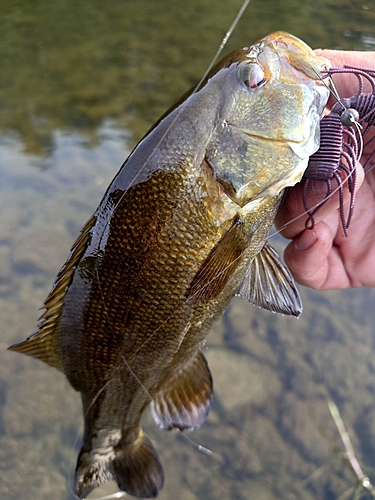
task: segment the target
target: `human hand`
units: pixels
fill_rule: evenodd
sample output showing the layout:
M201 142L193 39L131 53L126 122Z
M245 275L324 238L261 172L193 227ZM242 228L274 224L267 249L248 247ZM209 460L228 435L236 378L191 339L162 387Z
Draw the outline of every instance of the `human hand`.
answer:
M313 230L305 229L306 215L300 216L306 212L303 203L303 182L292 188L280 208L275 223L277 228L282 229L283 236L293 240L286 248L284 255L285 261L298 283L316 289L336 289L366 286L375 286L375 168L365 176L362 167L359 163L357 169L357 190L354 211L347 238L344 235L341 223L338 194L336 193L314 216L315 224ZM345 64L375 69L375 52L352 52L325 50L316 50L317 54L330 60L333 67L341 67ZM349 97L357 92L358 84L355 76L338 73L333 79L340 97ZM308 204L312 207L326 195L326 183L310 183L309 190ZM373 142L363 153L361 161L362 166L375 147ZM335 99L331 96L327 105L327 111L335 104ZM345 198L348 202L350 195L345 185ZM283 230L284 224L288 224Z

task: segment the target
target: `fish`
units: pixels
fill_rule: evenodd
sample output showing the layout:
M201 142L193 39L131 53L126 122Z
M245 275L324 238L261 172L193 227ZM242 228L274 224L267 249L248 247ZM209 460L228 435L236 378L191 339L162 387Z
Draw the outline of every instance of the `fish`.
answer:
M298 317L302 311L301 299L290 272L267 239L285 189L301 180L310 156L319 148L319 123L329 92L318 75L330 65L326 59L316 56L310 47L296 37L283 32L275 32L253 44L229 54L214 66L200 86L184 95L151 129L135 148L112 181L96 211L81 231L44 304L37 331L22 342L13 345L8 349L34 357L63 372L73 388L81 394L85 427L82 447L77 460L75 493L81 499L105 481L115 480L122 491L139 498L155 498L163 487L164 471L156 449L141 427L141 417L150 403L156 424L162 429L193 430L202 425L208 415L213 395L212 377L203 352L204 341L213 324L222 314L235 295L270 311Z

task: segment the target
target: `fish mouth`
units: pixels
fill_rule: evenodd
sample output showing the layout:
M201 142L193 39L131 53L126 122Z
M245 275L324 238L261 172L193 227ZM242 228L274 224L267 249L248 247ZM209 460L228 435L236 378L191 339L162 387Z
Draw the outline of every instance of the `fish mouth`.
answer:
M247 132L243 130L242 131L243 133L249 137L262 141L266 142L270 142L275 143L273 142L278 142L286 144L293 143L298 144L304 141L305 139L296 139L288 138L286 140L283 136L282 138L276 137L264 137L266 136L259 135L252 133Z

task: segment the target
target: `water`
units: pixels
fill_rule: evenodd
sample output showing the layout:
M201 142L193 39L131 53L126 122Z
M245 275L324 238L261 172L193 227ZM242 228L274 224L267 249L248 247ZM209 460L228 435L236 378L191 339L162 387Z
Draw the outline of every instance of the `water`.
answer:
M35 330L39 309L79 230L96 207L110 181L133 146L166 108L201 76L239 8L242 1L200 0L179 3L172 0L102 1L97 0L34 2L4 0L0 5L0 349L0 498L7 500L73 499L70 486L78 449L77 436L82 427L81 402L62 374L36 360L5 351L8 345L24 338ZM160 454L167 475L161 500L264 499L342 500L355 498L356 478L343 462L343 446L328 410L328 396L337 403L365 473L375 482L375 386L374 289L365 289L340 292L318 292L302 289L304 312L299 321L268 313L236 299L209 336L207 355L215 382L215 398L209 418L201 429L187 436L197 444L179 434L158 431L147 414L144 423ZM375 5L371 2L333 1L252 1L225 51L246 45L274 30L287 30L315 47L374 50ZM116 491L111 484L94 493L96 497ZM198 445L210 449L210 455L199 450ZM371 497L359 490L362 500Z

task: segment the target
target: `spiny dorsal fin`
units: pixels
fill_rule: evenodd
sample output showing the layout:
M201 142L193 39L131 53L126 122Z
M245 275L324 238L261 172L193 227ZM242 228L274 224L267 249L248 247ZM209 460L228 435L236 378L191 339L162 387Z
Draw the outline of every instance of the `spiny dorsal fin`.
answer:
M90 234L90 230L96 221L96 217L94 215L87 223L81 231L80 235L73 246L69 257L57 276L52 289L42 307L46 309L39 319L38 330L32 335L22 342L10 346L9 349L15 351L31 356L43 361L51 366L63 371L62 363L57 350L54 333L57 322L60 316L64 301L65 295L72 278L75 267L78 263L86 247Z
M169 430L173 428L177 428L181 430L191 430L200 426L206 418L209 411L213 392L212 382L212 378L205 358L201 351L197 351L193 358L170 378L166 380L165 387L156 396L152 402L151 406L156 424L161 428Z
M239 296L260 307L276 312L297 317L299 317L302 311L302 304L299 293L292 276L288 268L280 258L277 252L267 242L261 251L252 262L248 272L237 294Z
M228 231L224 235L212 250L203 264L193 279L188 292L187 299L191 299L194 302L200 299L205 303L217 296L223 289L226 284L237 268L241 261L240 257L246 249L248 245L248 241L243 232L243 224L241 218L237 215Z

